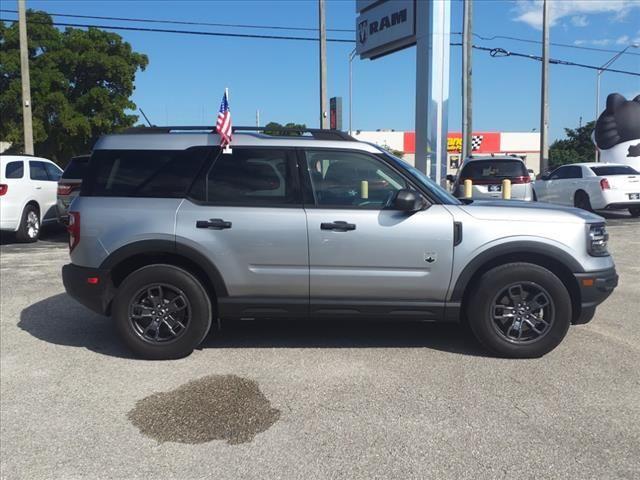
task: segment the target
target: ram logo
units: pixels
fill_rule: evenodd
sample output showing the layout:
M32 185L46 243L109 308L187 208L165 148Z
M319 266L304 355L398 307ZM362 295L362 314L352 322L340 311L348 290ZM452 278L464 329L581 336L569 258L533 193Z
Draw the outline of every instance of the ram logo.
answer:
M368 32L368 22L369 21L365 20L359 23L358 29L359 37L359 41L361 44L365 44L367 40Z

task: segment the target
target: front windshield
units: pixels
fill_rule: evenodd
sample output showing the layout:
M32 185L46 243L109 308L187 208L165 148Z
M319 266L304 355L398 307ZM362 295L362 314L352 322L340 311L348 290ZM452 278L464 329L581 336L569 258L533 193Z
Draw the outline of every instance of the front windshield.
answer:
M423 186L435 197L443 204L456 205L463 204L459 200L418 169L412 166L403 160L385 151L383 151L386 157L394 161L395 164L410 172L413 179L415 180Z

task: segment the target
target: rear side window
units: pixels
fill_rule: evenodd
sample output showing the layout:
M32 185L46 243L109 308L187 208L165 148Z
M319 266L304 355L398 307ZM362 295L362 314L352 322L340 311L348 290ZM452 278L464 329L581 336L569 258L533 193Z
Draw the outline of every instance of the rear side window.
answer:
M44 162L36 161L29 161L30 175L31 180L45 181L49 181L49 177L46 170Z
M254 149L234 148L232 154L220 154L203 177L194 186L191 192L191 197L197 200L220 205L282 206L299 203L292 167L292 160L286 150L274 149Z
M460 175L460 179L483 180L489 180L528 176L528 172L524 164L520 161L500 160L478 160L469 162L464 166Z
M640 174L636 170L629 166L598 166L596 167L590 167L593 172L598 176L626 175L636 175Z
M24 161L14 161L6 164L5 170L5 179L16 179L23 178L24 174Z
M45 168L47 172L49 179L53 181L57 181L61 178L62 170L58 168L58 167L54 165L49 163L45 163Z
M83 179L85 174L89 159L89 157L72 158L70 162L65 169L62 175L62 178L67 179Z
M93 153L83 183L82 196L107 196L177 198L184 197L186 193L211 151L211 147L198 147L185 150L171 150L167 151L157 150L99 150Z

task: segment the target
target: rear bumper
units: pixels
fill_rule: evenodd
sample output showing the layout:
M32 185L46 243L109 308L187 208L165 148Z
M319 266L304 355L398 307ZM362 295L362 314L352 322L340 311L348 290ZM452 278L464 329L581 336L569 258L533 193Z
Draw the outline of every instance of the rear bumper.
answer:
M618 284L618 276L614 266L608 269L584 273L574 274L580 290L581 304L581 313L574 322L576 324L581 324L589 322L592 318L595 312L595 308L607 298L611 294Z
M105 315L109 315L110 305L115 292L108 272L104 270L77 266L73 264L68 264L63 266L62 271L63 284L68 294L77 301L91 310L100 314ZM95 278L96 276L99 280L97 284L88 283L88 278Z
M634 201L623 202L611 203L606 205L605 209L610 210L619 210L631 208L636 208L640 207L640 201Z

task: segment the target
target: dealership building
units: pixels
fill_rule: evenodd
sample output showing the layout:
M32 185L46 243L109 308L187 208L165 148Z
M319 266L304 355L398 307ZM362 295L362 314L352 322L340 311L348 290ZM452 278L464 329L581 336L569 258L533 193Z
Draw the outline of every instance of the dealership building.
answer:
M516 155L525 161L527 168L539 174L540 146L540 132L474 132L472 138L473 156ZM376 131L353 131L352 135L359 140L377 144L385 148L403 152L403 158L413 165L415 156L415 132L408 131L378 130ZM447 173L455 174L462 161L462 133L450 132L447 139Z

